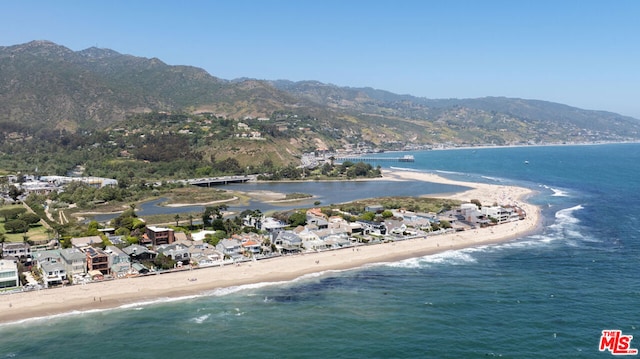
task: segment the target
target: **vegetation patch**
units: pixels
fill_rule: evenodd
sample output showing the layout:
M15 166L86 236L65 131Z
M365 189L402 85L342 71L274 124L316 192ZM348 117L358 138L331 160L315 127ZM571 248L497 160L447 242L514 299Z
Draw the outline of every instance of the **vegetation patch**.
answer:
M363 213L366 206L380 205L385 209L404 209L411 212L432 213L437 213L448 210L460 205L462 202L457 200L423 197L381 197L357 201L339 205L339 209L342 211L352 213Z
M176 188L165 194L168 199L167 204L183 204L206 203L220 201L227 201L236 198L232 193L227 191L193 186L187 186L189 187Z
M304 199L313 197L313 195L304 193L289 193L285 195L285 200L291 200Z

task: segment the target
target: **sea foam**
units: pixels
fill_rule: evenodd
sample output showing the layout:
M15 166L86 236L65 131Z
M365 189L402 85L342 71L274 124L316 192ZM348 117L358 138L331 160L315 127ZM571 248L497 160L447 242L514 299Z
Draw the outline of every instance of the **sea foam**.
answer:
M427 268L433 265L439 264L462 265L469 263L475 263L476 259L471 254L469 249L462 249L458 250L451 250L439 253L428 255L422 257L405 259L397 262L379 263L388 267L403 268Z

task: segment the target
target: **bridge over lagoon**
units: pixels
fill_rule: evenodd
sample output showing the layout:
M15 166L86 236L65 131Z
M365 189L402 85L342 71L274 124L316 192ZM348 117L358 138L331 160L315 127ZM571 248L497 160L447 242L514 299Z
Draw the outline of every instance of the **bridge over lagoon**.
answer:
M220 185L224 185L234 183L242 183L257 179L252 175L246 175L244 176L228 176L209 178L203 178L183 180L180 182L201 187L208 187Z

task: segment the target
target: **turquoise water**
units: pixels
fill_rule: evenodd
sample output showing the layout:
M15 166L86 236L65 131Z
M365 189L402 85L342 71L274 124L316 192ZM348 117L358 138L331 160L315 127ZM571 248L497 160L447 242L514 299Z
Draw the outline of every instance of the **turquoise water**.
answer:
M0 358L181 358L186 356L236 358L481 358L490 357L521 358L598 358L612 355L597 350L602 329L617 329L635 337L630 346L640 348L640 190L640 144L617 145L541 147L414 152L413 169L438 172L457 179L523 185L539 191L533 201L543 207L544 228L538 233L502 244L453 251L398 262L372 265L354 270L323 273L288 282L218 290L201 296L170 302L164 301L93 313L84 313L0 326ZM361 193L372 193L368 183L356 183ZM319 193L326 190L321 182L315 185Z

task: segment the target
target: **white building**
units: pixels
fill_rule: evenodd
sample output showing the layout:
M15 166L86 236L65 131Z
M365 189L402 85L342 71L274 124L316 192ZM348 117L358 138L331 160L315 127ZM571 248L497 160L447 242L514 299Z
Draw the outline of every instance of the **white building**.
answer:
M0 259L0 288L5 288L18 287L20 283L19 278L17 263L11 260Z

